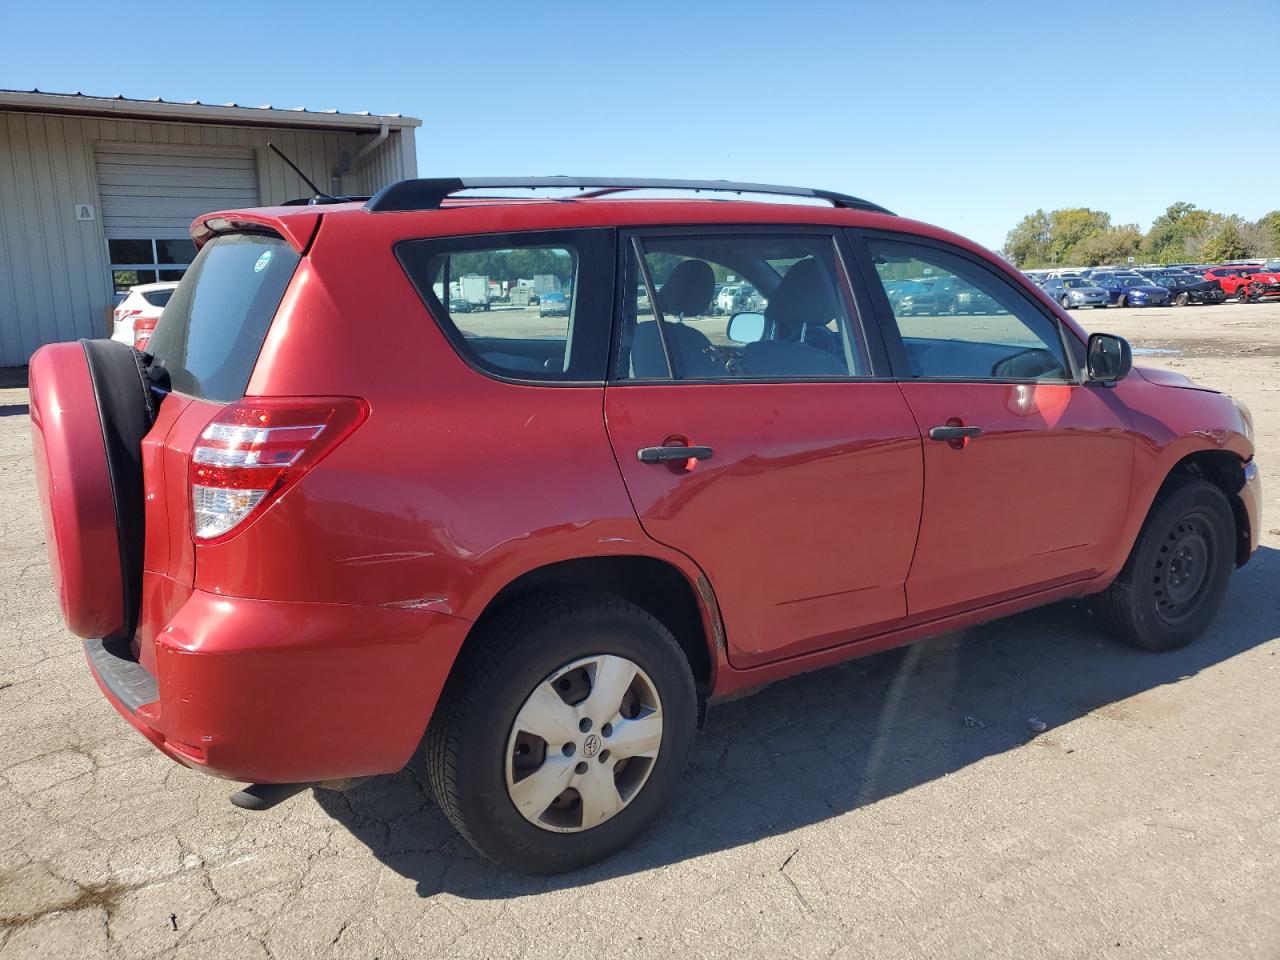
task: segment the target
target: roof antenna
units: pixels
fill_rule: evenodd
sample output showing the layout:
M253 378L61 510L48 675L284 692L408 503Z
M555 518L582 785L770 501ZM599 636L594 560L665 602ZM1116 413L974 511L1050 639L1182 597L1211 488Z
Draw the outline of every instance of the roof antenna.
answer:
M334 198L320 190L314 183L300 168L277 147L272 142L268 141L266 145L271 150L278 156L303 180L306 185L312 189L317 199L330 202L335 202Z

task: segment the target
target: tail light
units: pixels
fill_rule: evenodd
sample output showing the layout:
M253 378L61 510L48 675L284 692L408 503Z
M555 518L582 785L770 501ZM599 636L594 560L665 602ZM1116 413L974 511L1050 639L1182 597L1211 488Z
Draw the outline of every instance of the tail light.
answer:
M158 323L158 317L136 317L134 323L134 347L141 351L145 351Z
M142 311L138 309L130 309L116 308L113 313L113 320L117 322L121 321L130 317L135 316Z
M357 428L369 415L368 403L358 398L249 398L225 407L203 432L192 451L190 473L194 539L205 544L223 539L261 512Z

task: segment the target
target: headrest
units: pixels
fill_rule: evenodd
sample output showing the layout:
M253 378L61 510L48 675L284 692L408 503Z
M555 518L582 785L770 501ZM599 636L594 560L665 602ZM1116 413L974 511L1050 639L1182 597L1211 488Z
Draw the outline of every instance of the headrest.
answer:
M666 317L704 315L708 309L714 289L714 274L712 268L703 260L685 260L676 265L658 292L658 300L661 311Z
M765 313L767 318L778 327L788 332L795 332L804 325L824 326L842 312L835 295L834 285L815 258L810 257L793 264L770 296Z

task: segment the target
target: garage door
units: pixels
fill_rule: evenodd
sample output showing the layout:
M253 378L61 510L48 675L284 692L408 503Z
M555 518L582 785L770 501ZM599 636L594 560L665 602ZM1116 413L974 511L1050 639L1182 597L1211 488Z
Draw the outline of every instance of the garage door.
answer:
M189 226L197 216L214 210L258 205L257 169L253 149L189 146L101 143L94 147L102 220L108 242L113 284L118 293L135 284L179 279L196 252L189 239Z

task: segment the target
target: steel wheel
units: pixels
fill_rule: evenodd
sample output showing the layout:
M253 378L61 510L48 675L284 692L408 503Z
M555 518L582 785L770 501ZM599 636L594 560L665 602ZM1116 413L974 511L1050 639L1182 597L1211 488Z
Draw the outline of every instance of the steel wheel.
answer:
M563 833L583 832L610 820L631 802L646 783L662 744L663 712L655 684L641 668L624 656L604 655L577 660L562 667L534 688L517 714L509 734L504 763L508 793L517 810L527 820L545 830Z
M1217 545L1213 529L1201 514L1193 513L1178 521L1169 532L1160 547L1154 570L1154 594L1158 615L1168 624L1178 626L1196 612L1199 600L1210 580L1209 574L1214 564Z

